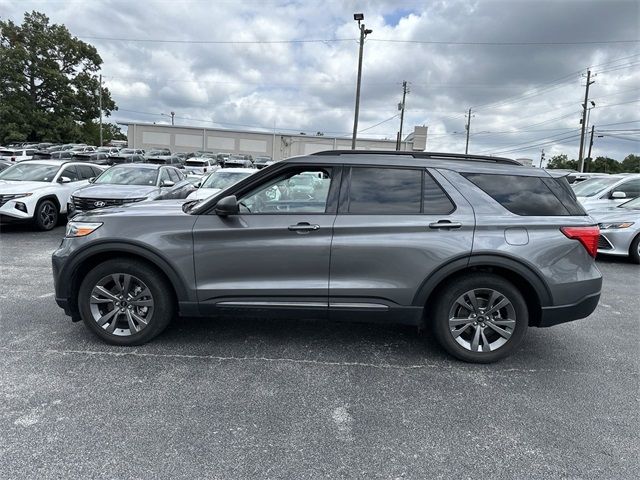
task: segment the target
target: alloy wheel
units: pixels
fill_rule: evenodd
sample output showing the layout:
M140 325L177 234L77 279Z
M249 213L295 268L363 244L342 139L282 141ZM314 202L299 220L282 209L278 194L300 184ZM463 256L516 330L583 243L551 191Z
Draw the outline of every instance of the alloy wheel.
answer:
M152 317L155 303L151 292L145 283L133 275L121 273L117 273L104 277L95 285L91 293L90 308L94 321L107 332L117 336L127 336L135 334L147 327Z
M494 351L508 342L516 327L516 316L515 309L510 300L503 294L495 290L487 288L481 288L468 291L461 295L450 308L449 315L449 331L456 342L467 350L480 353Z
M56 220L57 213L55 207L50 203L45 203L42 207L40 213L41 222L44 227L48 229L53 226L53 224Z

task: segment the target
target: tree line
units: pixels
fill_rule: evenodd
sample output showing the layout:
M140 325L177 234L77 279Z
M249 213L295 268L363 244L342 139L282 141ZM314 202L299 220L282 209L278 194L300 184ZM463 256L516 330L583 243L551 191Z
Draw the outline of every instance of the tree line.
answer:
M640 173L640 156L632 154L628 154L621 162L612 158L600 156L593 159L585 158L584 172L601 173L608 173L612 174L619 173ZM546 168L555 169L567 169L578 170L578 161L573 159L568 159L567 154L560 154L552 157L548 163Z
M0 22L0 144L22 141L67 143L80 142L97 145L99 141L99 90L102 95L102 114L107 118L117 107L108 89L100 84L98 73L103 62L95 47L72 36L64 25L50 24L47 15L34 11L25 13L22 24L18 25L10 20ZM103 126L103 138L105 142L115 139L126 139L116 124L106 122Z

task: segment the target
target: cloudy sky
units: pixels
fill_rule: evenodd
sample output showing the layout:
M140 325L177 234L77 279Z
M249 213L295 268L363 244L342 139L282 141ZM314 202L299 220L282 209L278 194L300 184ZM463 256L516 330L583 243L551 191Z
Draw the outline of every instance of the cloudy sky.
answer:
M263 129L348 136L352 130L359 33L352 13L364 12L366 27L374 30L365 43L359 131L364 138L394 138L399 127L397 105L401 98L403 79L410 83L405 120L405 134L416 125L429 126L428 150L464 151L466 111L472 108L470 152L539 159L543 147L548 158L560 152L577 159L581 110L587 66L596 74L589 98L596 103L589 121L597 127L593 156L606 155L620 159L630 153L639 153L640 108L640 1L568 0L387 1L322 0L146 0L142 1L98 0L0 0L0 17L20 21L26 9L45 12L53 22L65 24L73 34L96 46L104 62L102 74L119 108L112 120L169 123L168 112L175 111L177 124L230 128Z

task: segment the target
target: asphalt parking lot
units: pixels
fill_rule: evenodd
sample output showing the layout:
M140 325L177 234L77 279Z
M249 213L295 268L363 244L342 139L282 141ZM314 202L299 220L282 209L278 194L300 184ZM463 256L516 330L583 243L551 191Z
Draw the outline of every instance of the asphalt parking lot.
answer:
M547 329L530 329L520 351L501 363L484 366L463 364L446 356L432 340L408 327L355 324L329 324L310 321L212 320L180 319L151 344L130 349L107 346L94 338L82 324L73 324L55 304L49 258L64 232L62 226L47 234L18 227L3 227L0 239L0 478L389 478L636 478L639 460L639 420L640 268L624 260L602 259L597 262L604 275L604 290L598 310L588 319Z

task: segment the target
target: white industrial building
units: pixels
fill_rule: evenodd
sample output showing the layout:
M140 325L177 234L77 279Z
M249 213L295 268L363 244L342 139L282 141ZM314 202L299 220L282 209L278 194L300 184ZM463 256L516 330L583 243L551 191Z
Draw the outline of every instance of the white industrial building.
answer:
M319 151L351 148L351 138L293 134L246 131L183 126L161 125L145 123L128 123L128 148L140 148L146 150L159 147L169 148L173 152L188 152L200 150L207 150L218 152L249 154L255 157L263 155L271 156L275 161L293 156L311 154ZM426 146L427 126L417 126L401 143L401 151L424 151ZM396 140L357 139L357 149L370 150L396 150Z

